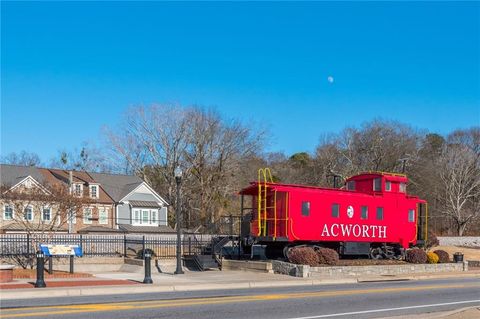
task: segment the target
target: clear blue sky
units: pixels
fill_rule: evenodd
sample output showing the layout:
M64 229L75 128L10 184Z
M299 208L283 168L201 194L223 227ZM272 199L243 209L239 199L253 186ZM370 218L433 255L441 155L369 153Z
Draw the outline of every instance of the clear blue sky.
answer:
M348 125L357 125L377 117L396 120L442 134L454 129L480 125L480 3L389 2L287 3L135 3L1 2L1 154L24 150L38 153L44 161L55 155L58 149L78 147L83 141L96 142L103 125L116 125L127 106L169 102L217 107L226 116L252 120L269 127L273 137L269 150L286 152L313 151L322 133L338 131ZM333 84L326 80L333 75Z

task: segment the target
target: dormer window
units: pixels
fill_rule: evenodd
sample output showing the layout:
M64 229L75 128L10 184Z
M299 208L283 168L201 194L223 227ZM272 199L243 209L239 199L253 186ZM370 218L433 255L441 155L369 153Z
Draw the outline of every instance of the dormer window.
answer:
M92 198L96 198L100 197L98 195L98 185L90 185L90 197Z
M77 196L82 196L83 190L83 185L78 183L74 184L74 195Z

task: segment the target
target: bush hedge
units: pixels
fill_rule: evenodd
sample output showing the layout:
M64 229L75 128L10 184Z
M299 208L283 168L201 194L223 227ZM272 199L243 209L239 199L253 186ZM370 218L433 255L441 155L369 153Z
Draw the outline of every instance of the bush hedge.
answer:
M319 263L322 264L334 265L338 264L339 259L339 255L338 254L335 250L327 248L320 248L315 252L317 252L319 259Z
M434 252L439 258L438 262L441 263L448 263L450 262L450 258L449 253L443 250L435 250Z
M304 265L317 266L319 262L319 257L318 255L313 248L309 247L299 247L295 248L292 248L289 253L288 258L291 263Z
M428 249L439 245L439 241L437 237L434 232L429 231L427 240L425 244L425 248Z
M439 259L439 257L436 253L432 252L428 252L427 255L427 259L428 263L433 264L434 264L438 263Z
M427 255L424 250L418 248L415 248L407 250L405 258L406 261L410 263L422 264L427 262Z

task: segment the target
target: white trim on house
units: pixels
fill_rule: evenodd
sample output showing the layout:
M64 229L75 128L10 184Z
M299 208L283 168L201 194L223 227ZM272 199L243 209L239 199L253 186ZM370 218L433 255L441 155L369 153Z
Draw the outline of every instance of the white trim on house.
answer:
M93 212L93 208L91 207L84 207L83 210L83 224L92 224ZM87 217L86 212L89 211L89 218Z
M136 207L132 207L131 210L131 225L138 226L159 226L159 209L157 208L148 208ZM155 222L152 221L152 215L156 217L153 220L155 220ZM146 215L146 220L145 221L145 217Z
M34 213L32 205L28 205L24 206L23 210L23 214L22 219L26 221L33 221L34 219ZM31 217L32 218L27 219L26 217L25 219L26 211L27 207L28 208L30 209Z
M146 187L152 194L155 197L164 205L161 206L169 206L168 202L165 200L149 186L146 182L143 182L136 187L129 193L122 198L119 202L125 201L124 200L124 199L129 197L131 194L135 193L137 189L141 187L142 185Z
M101 207L99 208L98 209L99 218L98 220L98 224L102 225L106 225L108 224L109 216L109 209L106 207ZM104 218L102 218L102 213L106 214L105 215Z
M98 184L91 184L93 183L89 184L89 194L90 198L95 199L99 199L99 190L100 188ZM93 195L92 188L96 187L94 188L96 188L96 196L91 196Z
M40 217L42 221L46 221L51 222L52 220L52 211L51 207L47 206L44 206L41 208ZM44 219L44 210L47 209L49 210L49 217L50 215L49 219Z
M3 220L7 221L14 220L15 216L14 207L10 205L6 204L4 204L3 207L3 212L2 216ZM5 215L6 211L6 208L9 207L11 208L11 218L5 218L6 214Z
M50 193L42 184L35 180L32 176L29 175L23 179L16 184L12 186L9 190L13 190L18 187L22 186L23 184L27 182L32 183L39 188L46 194L50 194ZM29 188L31 187L31 185L25 187Z

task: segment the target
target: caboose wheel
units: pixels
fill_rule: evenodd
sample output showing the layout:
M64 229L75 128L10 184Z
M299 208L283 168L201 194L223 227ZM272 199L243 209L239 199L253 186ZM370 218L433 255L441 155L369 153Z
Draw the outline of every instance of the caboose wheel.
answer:
M383 250L380 248L372 248L370 251L370 258L373 259L383 259Z

